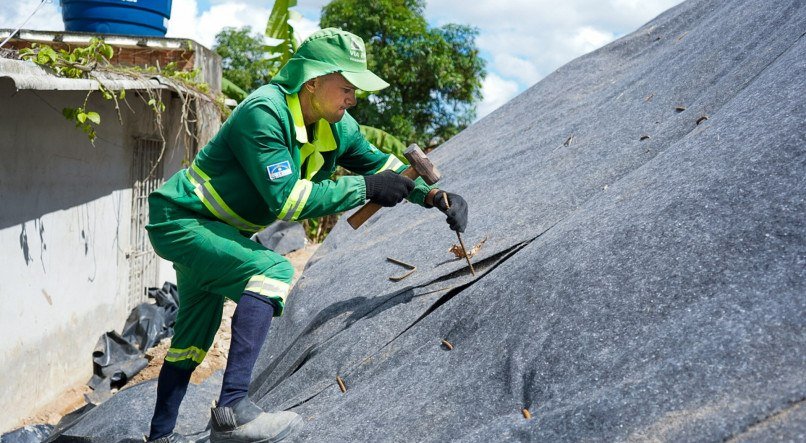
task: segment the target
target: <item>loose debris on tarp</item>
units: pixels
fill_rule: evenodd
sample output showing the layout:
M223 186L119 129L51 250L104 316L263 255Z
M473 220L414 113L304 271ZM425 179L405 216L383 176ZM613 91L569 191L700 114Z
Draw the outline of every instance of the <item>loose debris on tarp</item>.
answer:
M476 255L488 238L486 236L469 250L466 254L460 244L453 244L448 252L453 253L457 259L471 258Z
M344 380L339 376L337 376L336 379L338 386L342 393L346 393L347 389Z
M574 136L572 133L566 140L563 144L563 146L567 147L570 146L574 138Z
M441 343L447 350L453 350L453 345L448 341L442 338Z
M523 408L522 411L524 418L528 420L532 418L532 416L530 412L527 408Z
M387 256L387 260L394 263L404 267L409 270L403 274L399 276L390 276L389 279L393 281L399 281L409 276L416 271L416 266L407 263Z

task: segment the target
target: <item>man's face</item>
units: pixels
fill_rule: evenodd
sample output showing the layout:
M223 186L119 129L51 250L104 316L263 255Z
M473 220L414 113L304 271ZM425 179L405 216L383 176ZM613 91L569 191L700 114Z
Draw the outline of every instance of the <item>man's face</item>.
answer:
M344 115L345 110L355 105L356 101L355 94L356 88L350 83L339 73L332 73L327 75L319 77L314 80L314 84L315 88L312 94L312 106L314 111L321 118L323 118L330 123L335 123L341 120Z

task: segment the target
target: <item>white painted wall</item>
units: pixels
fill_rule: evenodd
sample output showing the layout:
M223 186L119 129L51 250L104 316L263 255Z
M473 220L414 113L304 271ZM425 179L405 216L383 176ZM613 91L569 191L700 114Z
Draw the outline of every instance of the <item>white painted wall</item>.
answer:
M92 374L92 351L100 335L109 330L121 330L127 317L128 267L126 252L129 248L131 199L130 178L135 137L155 134L150 113L135 93L129 91L128 100L136 113L124 109L124 125L119 125L111 103L99 99L96 93L89 101L90 107L101 111L102 120L95 146L60 113L62 108L83 103L85 91L17 91L12 81L0 78L0 260L0 411L0 433L13 429L21 419L55 398L64 387L86 382ZM173 146L176 104L174 99L168 106L166 123L171 134L165 169L166 177L181 168L185 150L183 146ZM176 281L170 265L163 263L158 281Z

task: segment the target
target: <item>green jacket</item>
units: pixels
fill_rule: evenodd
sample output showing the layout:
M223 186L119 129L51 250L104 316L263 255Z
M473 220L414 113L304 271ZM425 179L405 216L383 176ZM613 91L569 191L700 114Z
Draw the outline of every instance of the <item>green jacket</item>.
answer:
M309 142L297 94L285 95L277 85L270 84L256 90L236 108L217 134L198 154L190 167L176 174L154 193L176 204L206 217L219 219L246 233L257 232L275 220L301 220L346 211L364 203L366 199L365 181L362 176L346 176L330 180L337 164L359 175L373 174L388 169L400 172L407 167L395 157L378 150L363 137L355 120L347 113L335 125L322 120L314 125L313 140ZM410 201L423 205L425 196L431 188L421 179L417 179L415 189L409 197Z

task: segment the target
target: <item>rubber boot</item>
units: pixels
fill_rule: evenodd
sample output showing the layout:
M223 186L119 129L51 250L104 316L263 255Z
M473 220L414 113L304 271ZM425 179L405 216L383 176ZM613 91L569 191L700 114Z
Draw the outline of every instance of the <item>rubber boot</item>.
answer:
M284 411L272 413L266 413L246 396L232 407L216 407L211 409L211 426L210 443L259 443L278 442L302 427L303 421L299 415L290 411Z
M173 432L155 440L149 440L148 443L192 443L191 440L179 434Z

